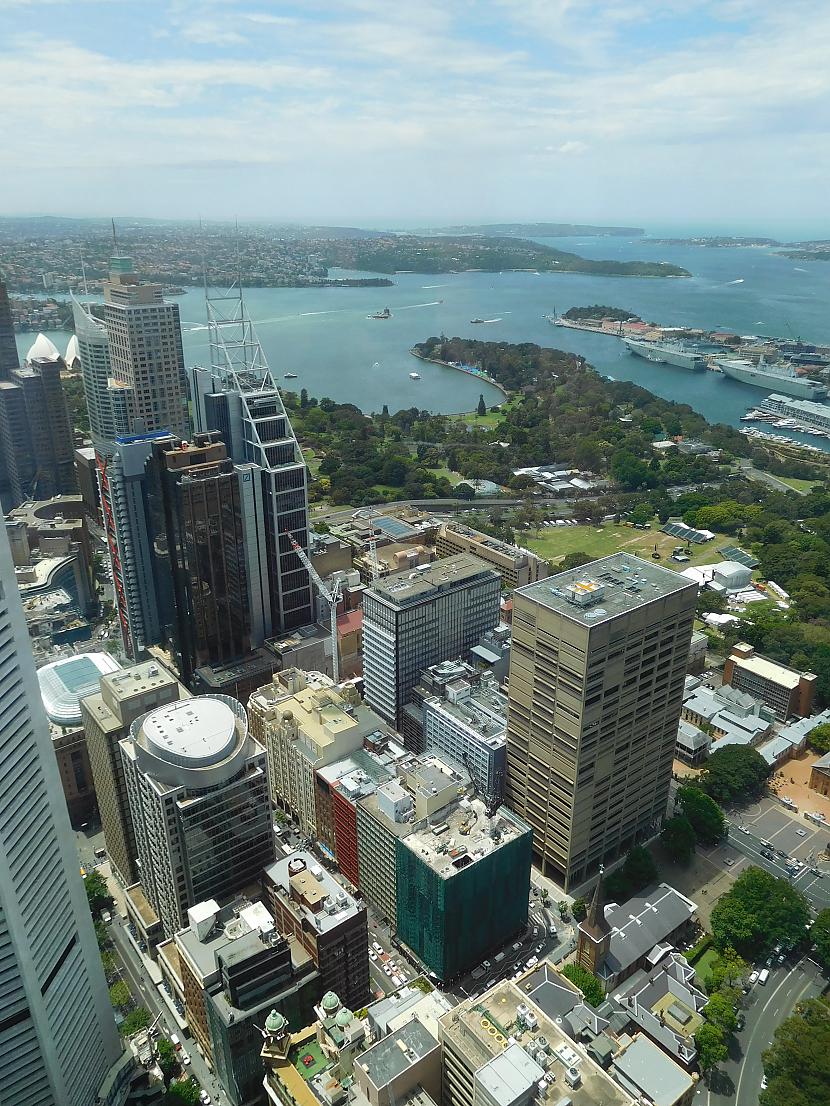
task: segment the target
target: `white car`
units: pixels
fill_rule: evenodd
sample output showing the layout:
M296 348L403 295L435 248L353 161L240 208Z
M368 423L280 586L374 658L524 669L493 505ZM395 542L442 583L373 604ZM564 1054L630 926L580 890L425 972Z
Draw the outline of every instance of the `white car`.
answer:
M208 1093L204 1090L200 1091L199 1101L205 1106L210 1106L211 1099Z
M753 986L757 981L759 977L759 973L756 969L750 974L748 983Z
M191 1063L191 1059L188 1053L184 1051L179 1053L181 1063L185 1066L189 1066Z
M377 960L377 954L373 951L369 951L369 957L371 961L376 962Z

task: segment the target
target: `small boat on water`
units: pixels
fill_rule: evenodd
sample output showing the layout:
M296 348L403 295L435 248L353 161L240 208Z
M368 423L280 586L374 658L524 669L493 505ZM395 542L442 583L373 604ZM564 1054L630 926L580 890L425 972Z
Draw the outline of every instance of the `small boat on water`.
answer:
M486 321L485 320L481 318L474 318L470 320L471 325L472 324L482 324Z
M409 374L410 379L415 380L420 380L420 374L414 371Z
M367 316L368 319L377 320L383 320L391 318L392 314L388 306L381 311L371 315Z
M287 372L283 375L285 379L297 379L297 374L292 372Z

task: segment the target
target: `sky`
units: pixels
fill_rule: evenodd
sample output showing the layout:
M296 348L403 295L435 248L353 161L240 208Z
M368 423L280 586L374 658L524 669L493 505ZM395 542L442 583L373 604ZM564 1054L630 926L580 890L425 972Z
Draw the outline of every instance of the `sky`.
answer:
M0 213L261 219L399 227L508 220L588 221L770 233L803 225L806 234L830 232L827 190L830 177L830 4L825 0L360 0L271 0L0 0Z

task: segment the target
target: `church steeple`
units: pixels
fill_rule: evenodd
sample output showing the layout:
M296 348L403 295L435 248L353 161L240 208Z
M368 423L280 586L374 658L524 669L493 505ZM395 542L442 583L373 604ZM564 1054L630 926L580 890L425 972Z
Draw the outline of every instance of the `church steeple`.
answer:
M599 877L595 886L587 916L579 925L576 957L579 965L596 976L607 955L610 947L611 928L606 921L602 904L602 877L604 869L601 865Z

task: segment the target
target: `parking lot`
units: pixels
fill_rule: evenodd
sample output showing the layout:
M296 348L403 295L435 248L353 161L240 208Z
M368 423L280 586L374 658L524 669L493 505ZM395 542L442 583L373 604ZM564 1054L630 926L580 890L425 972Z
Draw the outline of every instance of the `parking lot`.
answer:
M793 885L803 893L814 910L830 908L830 865L826 851L830 846L830 828L821 827L804 818L802 813L790 812L775 799L766 797L758 802L742 808L734 808L728 812L730 830L728 839L716 847L697 850L719 871L718 886L710 886L698 892L712 901L726 890L729 883L750 865L759 866L779 877L790 879ZM798 869L788 865L788 861L799 861Z

